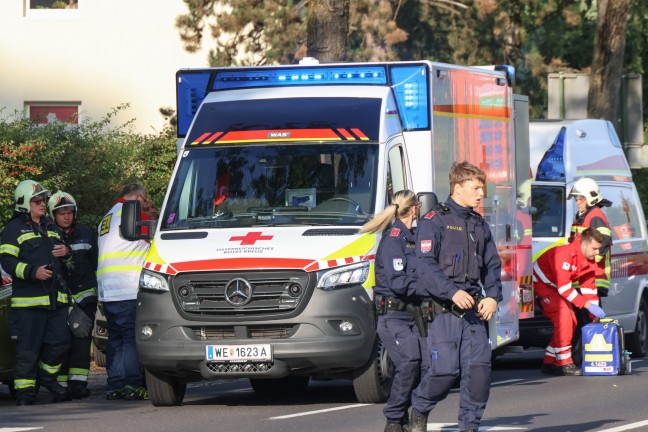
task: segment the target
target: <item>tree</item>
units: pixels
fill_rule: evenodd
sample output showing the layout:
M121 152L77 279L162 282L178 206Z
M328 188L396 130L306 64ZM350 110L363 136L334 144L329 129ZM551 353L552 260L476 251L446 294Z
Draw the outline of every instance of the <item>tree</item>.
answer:
M588 116L594 118L603 118L613 121L617 130L621 130L620 120L618 116L620 100L619 93L624 66L624 58L626 35L626 26L630 4L628 0L598 0L598 13L597 26L592 63L588 101Z
M316 58L321 62L325 62L342 61L346 59L346 55L347 35L349 27L349 0L310 0L307 24L307 48L308 56Z

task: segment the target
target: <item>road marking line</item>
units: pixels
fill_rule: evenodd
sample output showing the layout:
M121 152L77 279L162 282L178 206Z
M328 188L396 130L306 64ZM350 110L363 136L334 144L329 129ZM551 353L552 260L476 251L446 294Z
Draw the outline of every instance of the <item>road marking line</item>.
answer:
M451 432L460 430L457 423L427 423L427 431L432 431ZM528 430L527 428L521 427L492 426L485 426L481 425L479 428L480 431L503 431L524 430Z
M511 380L507 380L495 382L491 383L491 385L500 385L512 383L516 382L525 381L524 379L509 379Z
M355 408L372 405L373 404L355 404L353 405L349 405L326 409L311 411L300 413L281 416L274 417L270 417L271 420L286 419L296 417L316 414L329 412L342 410Z
M43 429L43 427L38 427L18 428L13 428L9 427L11 428L0 428L0 432L18 432L29 431L34 430Z
M628 430L635 429L648 425L648 420L643 421L629 424L622 426L606 429L604 429L597 432L619 432Z

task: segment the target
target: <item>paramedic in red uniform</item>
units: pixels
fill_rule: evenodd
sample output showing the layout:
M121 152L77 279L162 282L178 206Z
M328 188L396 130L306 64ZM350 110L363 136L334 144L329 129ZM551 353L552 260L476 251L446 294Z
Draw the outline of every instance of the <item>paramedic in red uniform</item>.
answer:
M600 297L607 297L610 283L610 250L612 243L610 225L602 209L613 204L608 200L603 198L600 193L598 184L592 178L581 178L575 183L567 198L575 197L577 206L577 212L571 228L570 242L579 237L584 229L593 228L603 234L603 239L600 250L596 257L595 287L589 287L575 286L579 293L592 302L601 306ZM591 322L589 313L580 309L575 309L577 324L572 343L572 353L575 364L580 366L582 353L581 349L581 330L583 326Z
M572 339L576 326L576 318L573 307L580 309L586 309L596 318L605 318L605 313L598 305L576 291L572 284L577 282L582 287L593 288L596 268L595 256L599 253L604 237L600 232L592 228L582 231L580 236L571 243L551 248L534 263L533 278L535 293L541 302L544 315L552 322L554 329L552 338L546 350L541 372L556 375L582 375L582 371L573 362L571 349Z

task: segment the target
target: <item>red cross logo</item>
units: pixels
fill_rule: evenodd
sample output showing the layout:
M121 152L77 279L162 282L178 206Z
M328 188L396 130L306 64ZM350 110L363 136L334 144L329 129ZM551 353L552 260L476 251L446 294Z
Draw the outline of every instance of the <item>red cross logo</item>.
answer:
M270 240L274 237L271 235L262 236L262 232L249 232L244 236L234 236L229 239L229 241L241 241L240 245L253 245L259 240Z

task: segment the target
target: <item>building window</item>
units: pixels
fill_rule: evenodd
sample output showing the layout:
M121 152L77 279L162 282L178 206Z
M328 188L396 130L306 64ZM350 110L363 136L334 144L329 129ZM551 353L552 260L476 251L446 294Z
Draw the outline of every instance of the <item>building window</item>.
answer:
M29 18L62 19L77 18L79 11L79 0L24 0L25 8L25 16Z
M79 119L79 103L28 103L26 106L26 110L29 117L35 124L48 124L56 121L60 121L71 124L78 125Z

